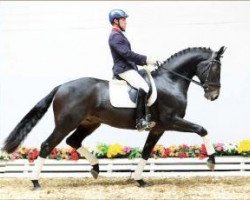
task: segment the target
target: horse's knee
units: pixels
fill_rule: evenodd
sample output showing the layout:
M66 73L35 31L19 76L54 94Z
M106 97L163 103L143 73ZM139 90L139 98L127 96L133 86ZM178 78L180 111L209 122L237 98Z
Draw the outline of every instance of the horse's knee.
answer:
M202 127L201 127L197 130L197 134L202 137L206 136L207 134L207 130Z

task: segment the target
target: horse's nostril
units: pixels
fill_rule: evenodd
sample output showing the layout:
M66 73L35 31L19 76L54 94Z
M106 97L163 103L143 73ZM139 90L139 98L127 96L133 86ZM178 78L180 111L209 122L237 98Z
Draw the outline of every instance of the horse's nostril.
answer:
M219 94L217 93L212 95L212 99L215 100L219 97Z

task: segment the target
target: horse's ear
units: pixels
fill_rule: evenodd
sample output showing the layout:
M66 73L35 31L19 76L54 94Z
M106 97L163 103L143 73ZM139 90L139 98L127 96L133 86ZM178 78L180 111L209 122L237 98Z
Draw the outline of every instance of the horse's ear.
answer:
M222 46L217 53L216 58L216 59L220 59L225 51L226 49L226 47L224 46Z

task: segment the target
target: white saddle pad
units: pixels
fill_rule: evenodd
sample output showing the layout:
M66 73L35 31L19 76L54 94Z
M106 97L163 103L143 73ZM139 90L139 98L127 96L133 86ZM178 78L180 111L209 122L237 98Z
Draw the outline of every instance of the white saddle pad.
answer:
M112 106L122 108L136 108L136 104L132 101L131 100L128 93L129 89L129 87L126 81L122 80L110 80L109 83L110 99ZM152 87L152 93L148 101L147 105L150 106L154 103L157 98L157 93L155 84L153 79L150 73L148 71L147 73L149 74L150 80Z

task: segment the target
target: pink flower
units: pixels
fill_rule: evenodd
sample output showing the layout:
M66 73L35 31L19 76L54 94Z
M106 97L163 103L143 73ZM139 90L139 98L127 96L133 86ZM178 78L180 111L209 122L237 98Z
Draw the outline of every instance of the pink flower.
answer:
M55 147L51 152L50 156L52 159L56 159L58 155L58 149Z
M182 147L180 148L184 149L188 149L189 147L185 144L184 144L180 146Z
M217 143L215 146L216 151L221 152L219 151L223 151L223 148L224 144L222 143Z
M131 152L132 148L130 147L124 146L122 152L124 153L122 154L127 154Z
M11 160L14 160L19 158L17 153L15 152L11 154Z

